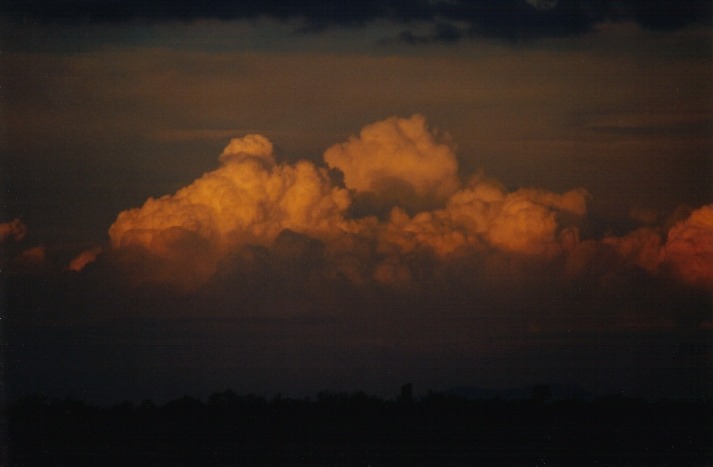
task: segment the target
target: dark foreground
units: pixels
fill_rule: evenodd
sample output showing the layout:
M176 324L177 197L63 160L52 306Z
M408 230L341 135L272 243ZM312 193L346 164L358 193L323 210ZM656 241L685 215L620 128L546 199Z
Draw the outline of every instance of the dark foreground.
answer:
M75 400L49 401L36 395L15 402L7 411L10 465L465 465L713 465L713 414L711 401L671 401L652 402L621 397L611 397L585 401L548 401L546 396L517 401L469 399L432 393L417 401L406 392L394 402L363 394L323 393L311 400L238 396L228 391L212 395L207 402L188 397L157 406L148 401L135 405L129 402L110 407L90 406Z

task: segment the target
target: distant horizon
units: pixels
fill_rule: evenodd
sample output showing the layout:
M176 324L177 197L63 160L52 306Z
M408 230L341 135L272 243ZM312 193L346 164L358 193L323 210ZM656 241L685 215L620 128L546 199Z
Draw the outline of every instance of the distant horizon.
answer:
M658 395L614 390L595 392L577 384L540 382L522 386L502 387L468 386L448 386L440 390L415 386L406 382L390 391L383 389L379 392L357 388L353 389L343 388L324 388L313 393L290 394L279 391L274 392L268 391L238 392L228 385L221 389L202 391L202 393L174 391L175 396L121 398L110 399L84 398L74 394L53 394L43 391L30 391L8 397L5 402L6 408L22 401L39 397L48 402L60 402L67 399L100 407L109 407L126 402L137 404L149 401L159 406L186 398L190 398L206 403L214 396L230 392L239 397L256 397L269 401L282 398L294 400L313 401L322 396L350 396L363 395L377 398L384 401L397 401L405 384L413 387L413 400L419 401L432 395L440 395L477 401L498 400L508 401L529 400L533 399L533 389L538 388L546 388L549 394L545 399L550 402L574 400L575 401L590 402L594 400L621 397L634 400L644 400L651 403L669 400L682 402L709 401L713 398L713 394L707 393L679 395L663 394Z
M713 455L710 439L713 424L712 399L693 401L664 400L655 402L618 396L588 400L552 400L547 387L533 387L532 397L524 400L482 399L477 400L432 393L422 398L414 398L411 385L404 385L396 399L386 400L362 393L321 393L314 399L301 400L279 397L269 399L226 392L212 394L207 403L188 396L158 405L146 399L137 405L124 402L107 407L95 407L74 399L57 401L29 398L16 402L4 414L7 422L9 449L0 451L0 460L20 465L156 465L177 464L204 465L208 463L235 465L317 464L343 465L362 464L397 465L530 464L587 465L594 463L632 465L701 465L709 463Z

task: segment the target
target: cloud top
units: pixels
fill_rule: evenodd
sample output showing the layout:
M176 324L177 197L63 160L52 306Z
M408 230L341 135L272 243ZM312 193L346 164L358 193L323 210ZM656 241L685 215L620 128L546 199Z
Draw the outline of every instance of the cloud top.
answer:
M344 175L344 182L347 187L358 192L371 192L380 197L401 198L402 203L410 197L413 204L432 204L445 201L459 187L458 170L458 163L452 146L427 128L426 119L419 114L406 119L394 117L365 126L358 136L352 136L346 142L334 145L325 151L324 160L331 167L339 169Z

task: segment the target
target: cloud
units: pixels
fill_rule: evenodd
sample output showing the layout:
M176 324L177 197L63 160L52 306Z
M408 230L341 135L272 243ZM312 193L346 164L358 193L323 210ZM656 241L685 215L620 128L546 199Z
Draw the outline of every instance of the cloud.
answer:
M402 210L394 209L382 241L398 246L401 251L412 251L418 247L429 246L440 256L446 256L462 248L481 249L485 246L508 253L547 257L552 257L562 252L569 234L576 235L576 225L564 229L560 219L562 215L583 216L586 211L586 201L588 194L583 190L573 190L562 195L535 189L522 189L509 193L496 181L476 176L470 186L453 194L444 209L421 213L411 218Z
M649 208L650 209L635 207L629 210L629 217L634 220L643 224L654 224L657 220L659 216L657 210Z
M391 117L364 127L358 135L325 150L324 162L343 173L344 188L328 169L309 162L284 163L276 161L271 141L257 134L231 140L219 157L220 166L172 195L148 199L143 206L122 212L108 231L115 260L130 270L136 282L159 282L192 289L210 280L225 263L241 257L244 247L259 246L268 248L274 258L284 257L285 232L319 241L325 248L310 251L310 262L323 265L323 278L341 278L355 284L375 282L401 287L425 274L414 271L419 267L414 255L426 255L440 261L490 250L551 260L579 239L575 219L586 214L587 193L581 189L559 194L537 189L520 189L510 193L498 182L478 175L465 188L459 189L458 163L453 145L435 131L429 129L423 116L415 115L409 118ZM390 213L383 220L368 211L356 216L348 209L367 192L378 206L390 206ZM97 256L94 249L75 258L71 266L78 269Z
M605 281L635 269L648 276L698 288L713 288L713 205L677 214L669 224L660 227L652 224L618 235L580 239L580 227L586 224L588 192L580 187L560 194L540 188L506 189L501 183L480 173L459 187L458 163L452 144L443 142L419 114L408 118L391 117L364 127L359 134L324 151L325 167L306 161L287 163L276 160L272 143L261 134L232 139L219 156L220 168L205 174L174 194L148 200L140 207L121 212L109 230L111 245L108 260L120 265L135 283L160 283L194 291L217 277L225 284L238 277L237 283L253 280L251 275L282 283L285 289L329 289L329 284L346 283L360 288L376 284L397 290L423 286L448 271L480 270L480 280L487 282L512 281L519 271L531 271L529 264L550 265L549 275ZM71 262L69 268L77 271L98 257L99 249L84 251ZM365 204L360 213L351 209L367 193L373 198L372 213ZM379 209L389 205L385 216ZM344 178L333 175L338 168Z
M693 211L689 217L683 221L677 223L669 230L664 248L666 264L672 268L677 277L687 283L713 290L713 203Z
M266 164L274 165L275 161L273 153L273 145L268 139L260 135L249 135L242 138L236 138L231 140L228 146L224 149L219 158L220 162L234 161L238 162L246 158L255 158L259 160L263 160Z
M17 242L22 241L25 237L27 233L27 226L18 218L14 219L14 220L2 223L0 223L0 243L3 243L11 241Z
M423 117L417 115L408 119L391 118L365 127L359 138L353 137L346 143L333 146L325 152L325 162L344 171L345 185L349 188L359 187L364 191L380 184L374 181L386 176L412 188L412 192L431 197L431 206L440 204L440 208L418 210L403 202L404 198L392 200L395 205L383 222L368 216L351 221L352 232L371 246L368 261L344 254L352 259L350 274L364 280L364 273L382 284L403 288L407 284L427 278L431 273L424 271L424 263L430 257L439 264L468 257L469 262L476 256L493 251L503 254L550 260L573 247L580 240L576 222L586 214L587 192L581 189L559 194L539 189L523 188L510 193L497 181L480 175L473 178L466 188L458 190L457 160L451 145L437 144L434 135L429 135ZM384 191L376 193L377 198L390 197L391 193ZM442 191L428 191L437 186L450 188ZM420 164L419 170L408 170Z
M644 227L630 232L623 236L618 237L614 236L607 236L602 239L602 243L613 248L626 263L634 264L641 267L647 271L653 273L657 271L663 260L663 255L661 239L661 235L653 229L648 227Z
M71 260L66 269L77 272L80 271L89 264L96 260L103 250L101 247L97 246L83 251Z
M146 277L160 280L179 280L184 286L202 282L213 274L221 257L247 244L269 245L285 228L318 237L329 234L343 221L342 214L349 206L350 200L346 190L331 185L328 171L304 160L292 165L276 163L272 151L272 144L261 135L249 135L243 138L233 139L220 156L221 167L204 175L173 195L147 200L142 207L121 212L109 230L112 248L133 252L133 258L148 257L155 259L152 266L141 268Z
M28 232L28 226L17 217L11 221L0 223L0 277L17 275L43 273L50 270L52 266L46 247L42 245L28 247L24 241Z
M108 232L119 262L130 268L138 281L152 281L192 288L208 281L227 259L246 246L255 245L266 247L279 257L286 231L322 242L324 249L310 254L310 262L324 264L324 278L345 278L353 284L381 283L399 288L429 274L417 271L425 255L439 262L489 251L549 260L571 249L579 240L577 220L586 214L587 192L581 189L559 194L540 189L522 188L510 193L497 181L476 175L465 188L459 189L458 162L452 144L428 128L424 116L416 115L409 118L391 117L364 127L359 135L325 150L324 162L343 173L344 189L330 175L327 169L305 161L289 164L276 162L271 142L259 134L233 139L220 155L221 168L206 174L174 195L147 200L142 207L121 212ZM347 209L365 193L373 195L376 204L393 206L383 221L367 212L356 217Z
M373 192L381 198L388 198L407 206L432 205L442 202L459 187L458 162L451 144L447 143L446 137L440 138L427 128L425 118L419 114L406 119L394 117L365 126L357 137L353 136L346 142L332 146L325 151L324 160L330 167L337 168L343 172L346 187L361 192Z
M14 273L22 273L29 274L41 272L47 269L50 265L46 248L43 246L35 246L23 250L14 258L11 267L11 271Z
M492 245L506 250L525 254L551 256L559 254L563 246L562 240L576 232L576 227L571 227L567 234L559 236L561 227L558 216L567 213L577 216L585 215L587 194L585 190L573 190L561 195L535 189L521 189L505 196L501 202L489 207L492 212L486 232L486 237Z
M623 0L616 2L581 0L544 1L524 0L443 0L439 1L419 0L415 1L393 0L347 0L336 3L326 0L310 0L295 2L226 2L219 0L210 0L190 2L162 2L158 0L124 3L101 0L70 0L59 3L48 0L33 1L10 0L2 3L1 12L18 21L28 17L54 22L122 22L144 19L155 21L186 21L209 18L229 20L262 18L297 19L304 22L303 31L321 31L330 26L353 26L384 19L404 24L420 22L435 23L438 29L431 37L436 40L451 40L454 36L452 24L459 24L468 35L514 38L546 37L579 34L593 30L593 26L604 21L635 21L647 28L658 29L672 29L696 22L710 21L711 3L707 0L658 1L636 0ZM445 30L451 31L446 34L437 33Z
M639 228L622 236L606 236L600 243L614 249L624 263L638 266L652 274L658 275L670 273L680 282L690 286L713 290L713 205L706 205L692 211L689 216L674 223L664 237L658 229L650 227Z
M537 9L549 9L553 8L557 5L558 1L559 0L526 0L527 2L528 3Z

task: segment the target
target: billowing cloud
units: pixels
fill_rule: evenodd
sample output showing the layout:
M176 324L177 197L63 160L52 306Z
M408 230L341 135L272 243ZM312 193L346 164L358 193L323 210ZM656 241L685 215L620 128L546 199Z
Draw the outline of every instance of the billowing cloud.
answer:
M562 195L535 189L522 189L509 193L496 181L476 177L470 186L453 194L444 209L420 213L411 218L398 208L393 211L382 241L399 246L401 251L410 251L428 245L440 256L446 256L463 248L481 249L485 246L508 253L547 257L552 257L562 252L573 235L578 236L575 225L564 229L560 218L564 215L581 216L585 214L587 194L585 190L573 190Z
M169 283L193 289L211 278L223 262L245 256L240 253L245 246L278 247L273 243L286 232L320 241L324 248L312 251L309 261L325 265L325 277L341 277L356 285L373 281L400 288L425 274L414 270L422 267L417 255L425 255L441 262L490 251L549 260L569 250L580 240L576 223L586 212L587 192L579 188L560 195L540 189L522 188L510 193L497 181L476 175L465 188L459 189L458 163L452 144L428 128L424 116L416 115L409 118L391 117L364 127L359 135L325 150L324 159L331 168L342 170L344 187L323 167L304 161L291 164L276 162L271 142L259 134L233 139L220 155L220 168L206 174L173 195L147 200L142 207L121 212L108 232L119 261L131 268L134 279ZM365 192L376 200L375 206L393 206L384 220L367 212L355 217L348 207ZM94 251L78 256L71 265L78 269L97 256Z
M127 268L136 282L157 282L193 289L209 281L219 270L224 278L227 271L242 267L277 277L287 277L281 267L302 271L289 279L319 284L339 279L360 286L374 282L398 289L427 281L449 264L469 262L516 271L518 262L559 264L563 274L572 277L602 277L621 268L636 267L651 276L675 277L679 282L697 287L713 287L713 206L705 206L665 226L648 225L622 235L580 240L580 226L585 223L589 193L580 187L560 194L538 188L506 189L502 184L481 174L473 176L465 186L459 187L458 163L452 145L439 139L419 114L407 119L392 117L364 127L359 135L325 150L324 162L343 172L343 181L326 167L305 161L290 163L276 161L271 141L257 134L231 140L219 157L220 166L172 195L148 199L143 206L120 213L109 231L112 249L109 255ZM392 206L386 215L349 210L366 191L375 199L374 206ZM70 263L69 269L79 270L98 256L99 249L83 252ZM404 190L409 196L394 196L396 188ZM422 206L415 210L414 199Z
M458 163L452 146L427 128L425 118L419 114L407 119L393 117L364 127L358 137L352 136L346 142L332 146L325 151L324 159L330 167L337 168L343 172L346 187L361 192L373 192L381 198L388 198L410 206L429 205L443 201L459 187L458 170Z
M634 264L652 273L657 271L663 260L664 253L662 247L661 235L651 228L645 227L630 232L625 235L620 237L614 236L607 236L602 239L602 243L613 248L626 263Z
M713 289L713 204L702 207L692 212L688 218L675 224L668 232L667 239L664 249L666 263L672 267L676 275L684 281L691 284Z
M580 189L561 195L533 189L521 189L509 194L498 182L478 176L463 190L459 190L458 166L453 147L428 128L424 117L416 115L406 119L393 117L364 127L359 136L325 150L324 161L343 172L346 189L333 180L326 168L304 161L291 164L276 162L271 142L258 134L232 140L219 157L221 165L173 195L147 200L142 207L121 212L109 230L110 242L120 261L130 268L137 281L154 281L192 288L209 280L222 262L248 245L269 247L285 231L323 241L327 275L343 277L356 284L373 280L390 285L405 285L413 277L407 257L422 251L441 259L491 248L505 253L552 257L563 251L562 242L566 230L560 227L561 214L580 216L586 211L586 193ZM348 210L353 200L368 190L380 204L395 205L385 221L373 216L351 217ZM96 257L94 249L75 258L70 266L78 270ZM414 209L428 204L443 206L432 210Z
M0 223L0 243L11 241L19 241L23 240L27 233L27 228L25 224L18 218L14 219L14 220L2 223Z
M533 255L554 256L562 251L563 241L576 234L576 230L573 226L566 232L561 230L560 216L567 215L581 216L585 214L587 194L583 189L573 190L561 195L537 189L520 189L512 193L502 194L500 199L490 198L489 202L478 196L479 191L476 184L476 190L469 193L464 192L458 203L453 203L449 206L454 209L476 229L482 231L488 242L497 248L512 252ZM495 195L491 190L488 196Z
M112 246L116 249L137 251L158 260L150 270L149 277L160 271L159 276L170 280L180 277L185 286L205 280L212 275L221 257L245 244L269 245L283 230L288 229L319 237L330 234L342 221L342 213L348 208L350 201L346 190L332 185L327 170L304 160L293 165L275 163L271 144L264 136L250 135L243 138L232 140L220 156L221 168L208 173L173 195L147 200L143 207L121 212L109 231Z
M693 211L688 217L675 223L664 236L656 229L649 227L640 228L621 236L606 236L601 243L614 249L621 259L628 264L634 264L653 274L659 274L670 270L679 281L692 286L713 289L713 205L707 205Z

